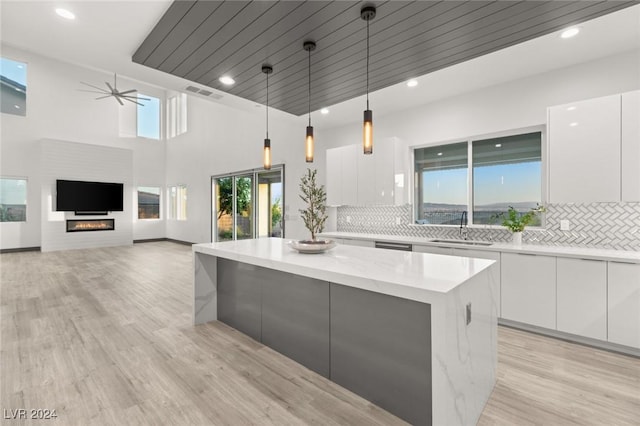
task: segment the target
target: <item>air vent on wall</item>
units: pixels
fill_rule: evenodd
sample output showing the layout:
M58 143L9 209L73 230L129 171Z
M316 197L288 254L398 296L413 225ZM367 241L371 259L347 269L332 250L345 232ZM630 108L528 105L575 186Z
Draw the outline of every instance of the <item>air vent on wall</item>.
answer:
M214 93L210 90L205 89L201 89L195 86L187 86L185 90L189 92L194 93L211 98L216 99L221 99L223 96L219 94Z

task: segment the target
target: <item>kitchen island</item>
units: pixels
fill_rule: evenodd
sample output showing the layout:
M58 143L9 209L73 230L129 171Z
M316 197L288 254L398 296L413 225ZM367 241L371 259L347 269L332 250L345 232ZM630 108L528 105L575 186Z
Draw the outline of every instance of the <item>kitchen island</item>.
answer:
M194 324L220 320L413 424L455 425L475 424L494 386L497 361L497 309L496 290L489 271L493 264L491 260L396 251L338 245L335 249L320 255L300 254L290 248L286 240L273 238L194 245Z

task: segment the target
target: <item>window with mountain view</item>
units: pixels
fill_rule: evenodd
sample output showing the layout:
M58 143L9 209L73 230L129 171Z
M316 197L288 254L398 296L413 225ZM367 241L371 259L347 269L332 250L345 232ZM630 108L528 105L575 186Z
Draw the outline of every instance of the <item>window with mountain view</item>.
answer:
M526 212L540 204L542 199L541 164L541 131L527 134L472 141L473 187L473 224L492 224L497 222L497 215L508 210L508 206L513 206L517 211ZM537 215L531 226L540 226L540 219Z
M470 138L465 142L414 149L415 191L416 209L415 214L416 224L459 225L463 211L469 211L469 223L478 224L500 224L499 214L507 211L509 206L513 206L517 211L526 212L542 203L542 131L500 137L480 139ZM533 226L540 225L540 219L536 218Z
M417 203L416 222L422 224L453 224L460 220L462 212L467 210L468 156L468 142L459 143L416 149L414 153L416 178L416 197Z

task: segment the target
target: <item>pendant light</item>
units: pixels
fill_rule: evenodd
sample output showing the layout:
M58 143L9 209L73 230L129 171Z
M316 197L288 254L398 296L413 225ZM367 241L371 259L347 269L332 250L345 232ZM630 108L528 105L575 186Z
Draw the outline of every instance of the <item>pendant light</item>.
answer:
M373 154L373 129L372 112L369 108L369 22L375 18L376 14L376 8L372 6L366 6L361 9L361 18L367 22L367 36L366 40L367 44L366 61L366 110L364 111L363 132L363 150L364 154Z
M304 41L303 46L304 50L308 52L308 102L309 120L309 124L306 129L305 150L305 155L307 163L313 162L314 158L314 141L313 128L311 125L311 52L315 50L316 46L315 42L311 41Z
M266 137L264 140L264 162L263 166L265 170L271 169L271 145L268 133L268 123L269 125L268 116L268 110L269 106L268 99L269 101L268 80L269 74L273 73L273 68L269 65L262 65L262 71L266 76L266 85L267 89L266 94Z

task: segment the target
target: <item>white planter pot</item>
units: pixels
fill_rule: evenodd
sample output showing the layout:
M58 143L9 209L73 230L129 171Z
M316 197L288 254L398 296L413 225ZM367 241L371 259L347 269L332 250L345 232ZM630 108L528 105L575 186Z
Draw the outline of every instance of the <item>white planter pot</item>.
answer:
M512 241L514 245L521 245L522 243L522 232L513 232L512 235Z

